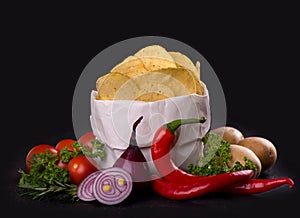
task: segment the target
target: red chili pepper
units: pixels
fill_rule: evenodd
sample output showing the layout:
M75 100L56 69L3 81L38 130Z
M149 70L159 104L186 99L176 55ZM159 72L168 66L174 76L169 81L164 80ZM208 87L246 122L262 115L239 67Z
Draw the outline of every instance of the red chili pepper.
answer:
M199 119L187 119L175 120L164 125L159 128L155 133L152 141L151 150L152 159L157 169L161 176L162 176L167 180L176 182L191 181L191 178L198 179L202 177L196 176L188 173L178 168L172 161L170 156L170 152L175 143L176 139L176 130L182 125L194 123L203 123L207 120L203 117Z
M268 191L287 184L291 188L293 188L294 184L293 180L289 178L273 178L271 179L251 179L246 182L244 182L236 184L220 189L220 192L228 193L243 194L254 194Z
M151 152L152 158L157 169L160 174L164 179L155 179L153 182L153 187L156 191L164 196L177 199L180 198L185 198L189 196L199 195L201 193L206 193L210 191L215 191L235 193L246 194L250 194L264 192L288 183L292 189L294 182L289 178L259 179L250 179L237 184L235 178L231 177L219 180L219 175L206 177L198 176L190 174L178 168L173 162L170 155L170 152L176 141L176 130L182 125L192 123L201 123L205 122L205 118L198 119L193 119L175 120L160 127L156 132L153 139L151 147ZM225 183L232 185L229 186L224 186ZM223 188L222 189L217 189L218 186ZM211 184L218 184L214 186ZM203 187L210 187L206 189ZM182 194L182 197L178 196Z
M153 190L160 195L166 198L177 200L182 200L194 198L205 194L222 188L229 185L243 181L249 180L255 173L251 170L242 170L240 171L220 174L213 176L201 177L201 180L196 181L196 180L188 182L181 183L171 182L160 178L154 175L154 179L151 184Z

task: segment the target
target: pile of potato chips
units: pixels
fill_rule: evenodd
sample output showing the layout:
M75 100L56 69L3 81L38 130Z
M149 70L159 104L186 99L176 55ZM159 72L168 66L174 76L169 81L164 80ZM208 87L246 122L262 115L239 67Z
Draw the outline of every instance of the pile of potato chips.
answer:
M133 100L151 102L167 98L192 94L204 95L204 88L200 81L200 63L198 62L194 65L192 61L185 55L179 52L169 52L163 47L159 45L151 45L141 49L133 55L126 58L120 63L110 70L110 72L98 78L96 82L96 86L98 93L97 100Z

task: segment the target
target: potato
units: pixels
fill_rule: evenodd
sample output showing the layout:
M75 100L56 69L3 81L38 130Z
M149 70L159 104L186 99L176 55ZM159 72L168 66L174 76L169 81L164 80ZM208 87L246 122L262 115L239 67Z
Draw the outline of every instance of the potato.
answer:
M243 139L244 139L244 135L237 129L233 127L227 126L223 126L225 127L220 127L213 130L211 131L217 134L223 138L223 139L231 144L238 144L239 141Z
M239 145L231 144L230 147L231 159L229 162L229 166L232 167L236 164L234 163L238 161L243 165L245 164L244 157L246 157L253 162L253 164L257 167L257 171L255 172L254 177L256 178L260 175L262 168L262 167L261 163L259 159L253 151L245 147Z
M252 136L253 137L249 137L245 138L238 143L240 145L248 148L252 150L257 156L260 160L262 165L262 171L264 171L270 169L275 163L277 159L277 151L273 143L269 141L269 140L265 138Z

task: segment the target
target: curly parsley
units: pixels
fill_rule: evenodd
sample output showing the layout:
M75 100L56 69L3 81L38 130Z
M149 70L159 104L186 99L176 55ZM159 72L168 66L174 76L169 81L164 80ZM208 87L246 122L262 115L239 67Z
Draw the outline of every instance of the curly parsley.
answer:
M76 195L76 186L69 184L70 182L69 172L57 166L58 156L57 154L52 154L48 149L45 153L38 153L32 155L32 161L30 164L31 170L27 173L20 169L18 172L21 174L18 184L20 188L26 189L26 192L23 192L22 195L28 195L35 199L41 199L47 196L48 197L56 193L63 193L67 197L71 197L71 199L75 199Z
M44 153L37 153L32 155L32 159L30 163L30 171L26 172L21 169L20 168L18 172L22 175L19 180L18 187L23 189L22 195L26 195L30 196L34 199L39 199L48 198L54 195L60 194L69 199L74 200L78 200L77 195L77 185L70 183L69 170L60 168L57 164L57 161L60 159L63 163L67 163L73 158L80 155L84 155L93 158L99 158L102 160L105 158L106 154L104 145L99 142L99 141L95 139L91 141L92 145L91 149L88 145L83 145L77 141L71 145L74 148L70 151L67 146L61 149L59 154L55 153L51 153L49 149Z
M215 175L222 173L232 172L247 169L251 169L255 172L257 169L253 162L245 157L245 165L243 166L240 162L236 162L234 167L229 167L229 162L231 158L230 149L230 143L224 140L218 135L214 133L210 132L202 139L204 146L203 156L200 157L198 165L189 164L188 167L187 172L196 175L206 176Z

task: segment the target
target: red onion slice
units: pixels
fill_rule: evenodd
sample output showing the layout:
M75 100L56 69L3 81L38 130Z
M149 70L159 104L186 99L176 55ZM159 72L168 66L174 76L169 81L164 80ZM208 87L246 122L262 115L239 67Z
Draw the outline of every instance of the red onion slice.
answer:
M77 196L80 200L87 201L91 201L96 200L96 199L93 193L93 186L95 178L102 172L100 171L95 171L86 177L79 185L77 191Z
M93 185L93 193L95 198L100 202L107 205L114 205L120 203L127 198L130 194L132 190L132 178L130 174L125 170L121 168L117 167L112 167L102 171L95 179Z

